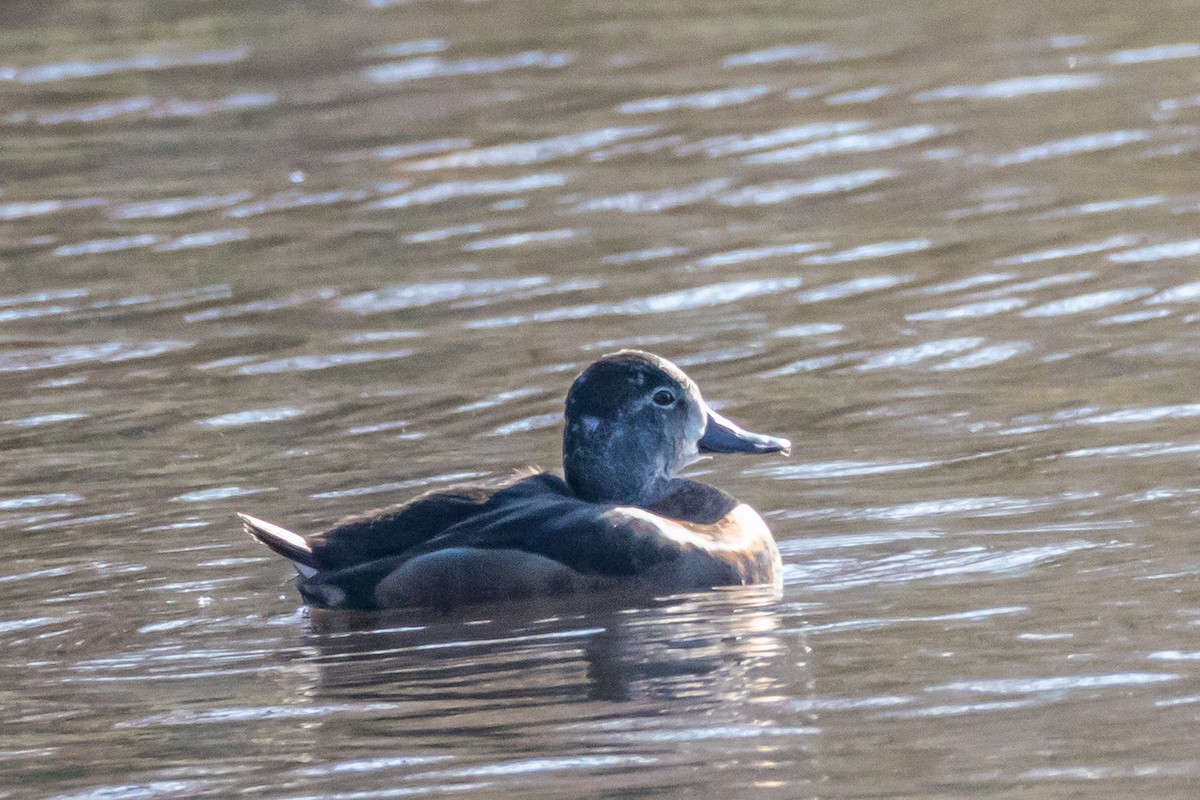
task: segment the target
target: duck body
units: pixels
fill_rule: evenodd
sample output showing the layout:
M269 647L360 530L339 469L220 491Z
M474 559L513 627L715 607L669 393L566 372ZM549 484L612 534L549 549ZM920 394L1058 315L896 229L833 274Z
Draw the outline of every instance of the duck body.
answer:
M249 515L240 515L247 532L293 562L299 574L297 586L308 605L327 608L373 609L412 607L452 608L468 604L605 593L655 596L738 584L780 583L782 566L772 535L758 512L721 490L675 474L703 452L787 452L788 440L746 432L707 407L691 380L667 360L639 351L625 351L600 359L577 378L568 395L564 436L564 477L530 469L498 484L460 486L428 493L406 503L351 517L322 533L305 537Z

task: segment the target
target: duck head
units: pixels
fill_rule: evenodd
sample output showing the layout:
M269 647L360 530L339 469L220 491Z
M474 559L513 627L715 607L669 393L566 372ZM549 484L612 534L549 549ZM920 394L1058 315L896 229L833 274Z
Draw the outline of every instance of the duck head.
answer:
M699 458L701 453L789 453L790 443L787 439L746 431L708 407L694 381L669 360L638 350L625 350L605 356L587 367L575 380L566 399L563 453L565 479L576 496L591 502L646 506L666 495L679 472Z

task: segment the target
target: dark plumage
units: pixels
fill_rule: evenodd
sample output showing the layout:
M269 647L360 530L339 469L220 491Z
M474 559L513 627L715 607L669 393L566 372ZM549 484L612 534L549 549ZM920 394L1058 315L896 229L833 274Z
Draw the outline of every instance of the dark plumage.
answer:
M324 607L369 609L413 606L452 607L469 603L609 591L661 594L729 585L779 581L779 557L769 530L755 511L718 489L676 476L704 450L714 452L788 452L788 440L746 432L708 408L695 384L670 361L639 351L623 351L599 359L574 380L565 404L564 477L531 470L492 486L463 486L431 492L400 505L348 518L329 530L306 537L244 514L240 516L248 533L296 564L299 590L308 604Z

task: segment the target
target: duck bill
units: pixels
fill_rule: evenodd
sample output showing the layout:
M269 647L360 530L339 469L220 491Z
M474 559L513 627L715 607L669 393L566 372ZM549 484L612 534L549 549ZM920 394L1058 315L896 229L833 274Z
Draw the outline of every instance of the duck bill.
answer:
M698 444L700 452L717 453L775 453L790 454L791 443L788 439L747 431L705 405L705 410L707 419L705 431Z

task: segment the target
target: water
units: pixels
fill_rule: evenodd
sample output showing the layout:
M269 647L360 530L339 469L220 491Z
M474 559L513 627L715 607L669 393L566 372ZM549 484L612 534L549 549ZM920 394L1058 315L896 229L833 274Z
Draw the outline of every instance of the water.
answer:
M1198 266L1196 154L1200 147L1199 40L1187 4L1008 3L606 4L560 2L12 3L0 10L0 523L8 561L0 572L0 798L327 797L1192 797L1200 766L1193 735L1200 706L1196 524ZM303 616L283 564L239 532L235 509L315 531L342 515L458 480L497 477L529 463L557 466L560 403L573 374L601 353L636 344L677 360L730 417L797 442L792 459L714 459L699 474L761 508L778 536L787 574L782 600L754 590L707 593L634 609L479 609L461 618Z

